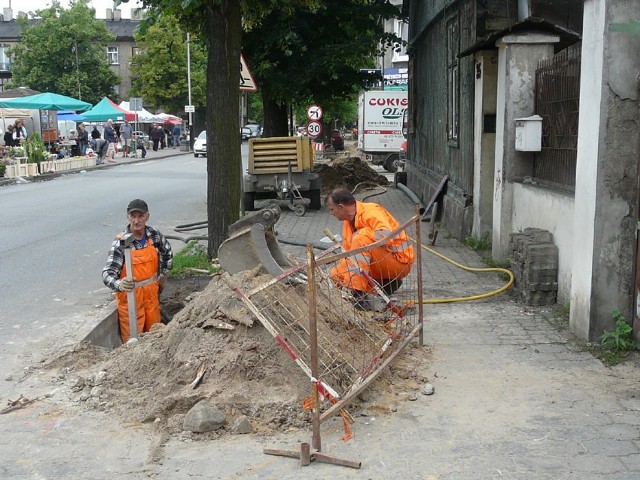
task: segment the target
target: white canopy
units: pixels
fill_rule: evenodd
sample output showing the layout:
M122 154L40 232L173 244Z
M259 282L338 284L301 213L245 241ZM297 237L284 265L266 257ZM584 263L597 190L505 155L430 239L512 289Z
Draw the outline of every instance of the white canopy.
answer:
M138 117L138 122L143 123L153 123L155 122L162 123L163 119L159 116L155 115L143 108L137 111L130 110L129 106L129 102L123 101L118 105L125 110L135 113L137 113Z

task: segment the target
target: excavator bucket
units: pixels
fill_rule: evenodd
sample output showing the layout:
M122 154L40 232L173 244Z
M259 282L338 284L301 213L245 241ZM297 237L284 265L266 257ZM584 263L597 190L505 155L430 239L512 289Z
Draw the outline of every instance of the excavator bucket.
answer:
M277 205L271 205L256 212L252 212L229 227L229 238L220 245L218 252L218 259L222 267L231 275L262 265L271 275L276 276L294 266L281 251L275 234L274 227L279 218L281 210Z

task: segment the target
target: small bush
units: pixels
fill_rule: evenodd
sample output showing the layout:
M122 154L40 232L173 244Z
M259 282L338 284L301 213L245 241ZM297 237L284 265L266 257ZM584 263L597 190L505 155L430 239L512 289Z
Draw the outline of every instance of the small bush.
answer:
M591 353L605 363L610 366L618 364L630 351L635 349L635 345L632 328L626 321L625 317L615 309L612 313L612 317L616 322L616 329L613 331L606 331L599 337L600 345L590 347Z
M610 348L616 350L629 350L634 348L635 344L632 337L632 328L626 321L625 317L618 311L614 310L612 313L612 317L616 322L616 330L612 332L605 330L600 339L600 344L604 347Z

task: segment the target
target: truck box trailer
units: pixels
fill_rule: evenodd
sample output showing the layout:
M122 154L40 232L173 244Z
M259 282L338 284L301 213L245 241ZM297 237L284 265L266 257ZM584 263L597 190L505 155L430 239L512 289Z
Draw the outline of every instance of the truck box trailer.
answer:
M402 144L404 140L403 129L403 115L408 106L408 91L366 91L359 96L358 113L358 149L364 153L367 159L375 165L381 165L388 171L393 172L397 170L400 158Z

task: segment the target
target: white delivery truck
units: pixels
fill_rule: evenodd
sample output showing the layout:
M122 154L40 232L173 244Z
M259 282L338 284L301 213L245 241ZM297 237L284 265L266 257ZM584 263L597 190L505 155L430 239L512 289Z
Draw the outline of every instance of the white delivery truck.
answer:
M404 140L403 131L403 115L408 106L408 91L368 91L362 93L359 98L358 113L358 149L366 155L366 159L370 161L375 165L382 165L388 172L396 172L400 160L402 144Z

